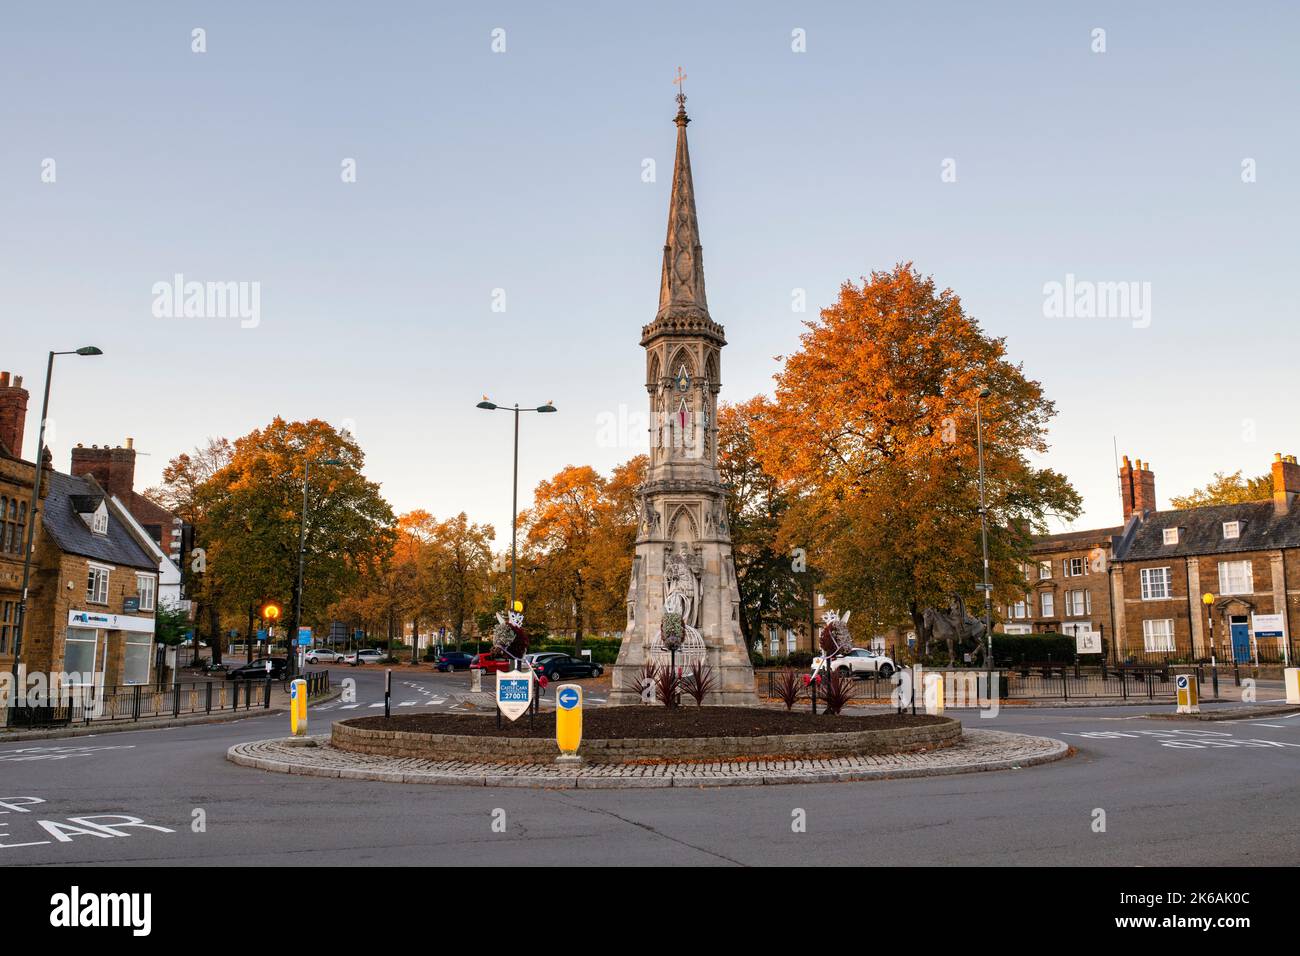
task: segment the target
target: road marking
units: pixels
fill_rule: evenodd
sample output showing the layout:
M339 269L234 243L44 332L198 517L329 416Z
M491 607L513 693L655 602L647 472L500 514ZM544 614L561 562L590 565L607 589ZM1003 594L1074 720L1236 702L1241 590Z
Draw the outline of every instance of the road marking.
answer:
M356 703L347 704L341 705L339 709L354 709L362 705Z
M0 761L10 762L44 760L61 760L73 757L87 757L97 752L111 750L134 749L135 745L99 746L84 746L42 747L32 747L0 752Z
M1253 726L1264 727L1278 729L1286 729L1286 725L1273 724L1263 723L1256 723L1251 725Z
M380 702L373 703L368 706L372 709L375 708L379 708L384 706L384 702L380 701Z
M413 700L411 701L405 701L401 702L398 706L405 707L416 706L418 702Z

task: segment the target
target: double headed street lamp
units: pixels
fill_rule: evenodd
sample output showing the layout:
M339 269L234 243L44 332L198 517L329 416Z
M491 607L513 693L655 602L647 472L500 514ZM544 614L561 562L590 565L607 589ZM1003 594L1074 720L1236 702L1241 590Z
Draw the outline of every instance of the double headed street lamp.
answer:
M307 459L304 465L303 496L300 518L300 534L298 546L298 561L293 620L289 629L286 662L286 674L290 676L294 675L298 642L298 632L301 625L306 525L308 508L308 490L311 464L328 465L341 465L345 463L340 459L330 458Z
M977 447L979 478L979 507L981 527L983 569L984 615L986 648L985 649L985 661L989 676L990 685L988 691L991 699L993 693L991 684L993 677L991 622L991 592L987 526L987 513L985 491L985 474L982 435L982 416L980 400L988 398L992 391L987 387L982 387L976 398L977 436Z
M519 418L520 412L554 413L558 410L550 402L534 408L521 408L517 403L512 407L499 406L488 399L486 394L476 407L486 410L499 410L514 411L514 449L512 499L511 585L511 594L509 611L515 611L517 588L517 497Z
M44 442L54 360L56 355L100 356L104 353L96 346L84 346L72 351L49 351L35 462L32 494L26 518L26 534L23 549L24 557L21 588L17 611L12 668L15 690L19 685L18 680L34 543L34 538L43 472ZM15 454L21 454L21 449L14 449ZM13 703L16 707L16 695Z

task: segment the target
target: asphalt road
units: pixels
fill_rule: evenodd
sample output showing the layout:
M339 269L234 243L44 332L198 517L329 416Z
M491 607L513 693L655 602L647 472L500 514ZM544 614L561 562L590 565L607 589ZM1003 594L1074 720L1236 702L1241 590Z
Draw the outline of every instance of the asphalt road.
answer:
M255 717L227 723L0 745L0 865L301 863L343 865L512 864L831 864L1154 865L1296 864L1300 856L1300 717L1209 723L1144 720L1145 707L1004 710L996 719L962 716L972 726L1033 733L1065 739L1079 750L1071 759L1032 769L929 778L824 785L606 791L548 791L384 784L271 774L229 764L223 756L232 743L285 735L287 717ZM453 703L452 690L468 688L467 676L394 674L394 701L415 700L409 709L445 708ZM344 711L339 703L315 709L313 731L321 732L330 720L363 714L382 693L381 672L340 669L358 681L357 708ZM107 836L77 822L79 817L116 827L118 836ZM1104 811L1105 832L1095 832L1098 811Z

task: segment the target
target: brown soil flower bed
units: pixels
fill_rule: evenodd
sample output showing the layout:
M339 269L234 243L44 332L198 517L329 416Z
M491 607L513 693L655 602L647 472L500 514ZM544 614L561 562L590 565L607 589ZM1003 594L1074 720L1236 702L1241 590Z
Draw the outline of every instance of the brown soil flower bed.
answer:
M944 717L903 714L836 716L755 708L706 707L686 706L672 709L656 706L585 709L583 716L583 738L643 739L648 738L743 737L896 729L944 723ZM369 716L348 720L349 725L368 730L472 736L555 739L555 719L553 710L536 715L531 726L528 715L513 723L503 718L499 730L494 716L436 713L398 715L391 717Z
M632 706L594 709L585 713L580 756L593 763L713 762L758 759L792 760L854 755L887 754L936 749L956 744L961 738L961 724L952 718L920 715L829 716L772 709L715 707L670 709ZM339 750L394 757L496 763L533 763L553 761L557 755L553 711L537 715L531 726L528 717L497 727L495 717L464 714L431 714L357 717L333 723L330 743Z

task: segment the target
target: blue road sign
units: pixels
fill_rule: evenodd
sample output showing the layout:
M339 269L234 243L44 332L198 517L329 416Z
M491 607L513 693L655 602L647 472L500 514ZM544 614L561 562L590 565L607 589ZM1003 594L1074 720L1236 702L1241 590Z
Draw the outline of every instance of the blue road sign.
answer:
M530 682L526 679L505 679L498 682L498 701L503 702L528 702L530 698Z
M578 691L570 687L565 687L559 694L557 698L558 705L565 710L571 710L579 703L580 697Z
M264 641L268 640L268 633L266 629L258 629L256 636L258 641Z

